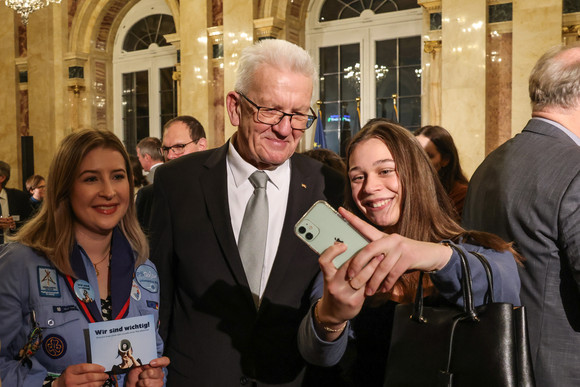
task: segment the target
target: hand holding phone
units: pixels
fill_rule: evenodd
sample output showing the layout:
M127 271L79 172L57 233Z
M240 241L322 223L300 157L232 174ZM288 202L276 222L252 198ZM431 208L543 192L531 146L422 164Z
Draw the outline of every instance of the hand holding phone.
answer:
M311 249L320 254L325 250L336 242L344 243L347 247L346 251L335 258L332 263L338 269L370 242L355 229L337 212L325 201L320 200L313 205L296 224L295 229L296 235L308 245Z

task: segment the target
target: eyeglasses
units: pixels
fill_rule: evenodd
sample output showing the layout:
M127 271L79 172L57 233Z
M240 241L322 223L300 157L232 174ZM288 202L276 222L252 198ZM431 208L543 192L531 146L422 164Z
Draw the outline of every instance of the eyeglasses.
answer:
M199 140L200 139L196 140L193 140L187 143L183 144L176 144L172 146L166 147L168 146L163 146L159 148L159 150L163 155L167 155L171 150L175 155L180 155L184 153L185 149L184 148L188 145L192 143L193 143L197 144Z
M317 117L313 109L310 108L312 115L310 115L299 113L286 113L276 109L260 106L259 106L242 93L238 92L244 99L257 109L257 120L261 123L271 125L276 125L282 121L285 116L289 116L291 129L305 131L313 124Z

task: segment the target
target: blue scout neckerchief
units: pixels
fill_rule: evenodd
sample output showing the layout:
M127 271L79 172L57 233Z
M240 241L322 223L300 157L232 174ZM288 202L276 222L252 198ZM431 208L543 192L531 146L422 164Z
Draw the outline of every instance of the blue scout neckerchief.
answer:
M132 281L134 274L134 254L131 246L118 227L114 227L113 233L111 241L110 282L110 286L112 302L112 315L115 320L121 319L127 316L130 302L130 295L132 287ZM98 293L92 297L88 297L83 300L77 295L76 290L88 285L89 289L87 273L83 260L82 253L88 256L76 242L70 255L70 260L73 271L77 276L76 280L67 274L66 281L67 287L82 312L90 323L103 320L100 309L95 300L99 298ZM85 291L87 297L90 294Z

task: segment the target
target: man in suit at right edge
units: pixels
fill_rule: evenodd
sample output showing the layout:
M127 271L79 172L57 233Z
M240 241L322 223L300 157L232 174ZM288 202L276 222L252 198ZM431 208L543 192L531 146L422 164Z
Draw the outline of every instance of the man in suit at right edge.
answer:
M543 55L536 64L529 78L529 92L532 104L532 118L522 132L490 154L476 171L470 182L463 215L464 227L491 232L511 241L527 260L520 269L521 283L521 299L528 311L529 335L537 386L580 386L580 45L576 45L553 48Z

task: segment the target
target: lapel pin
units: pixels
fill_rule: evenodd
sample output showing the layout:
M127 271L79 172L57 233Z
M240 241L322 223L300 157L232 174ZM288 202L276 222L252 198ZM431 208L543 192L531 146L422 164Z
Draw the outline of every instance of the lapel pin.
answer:
M306 184L303 183L301 184L302 188L306 189L307 188Z

